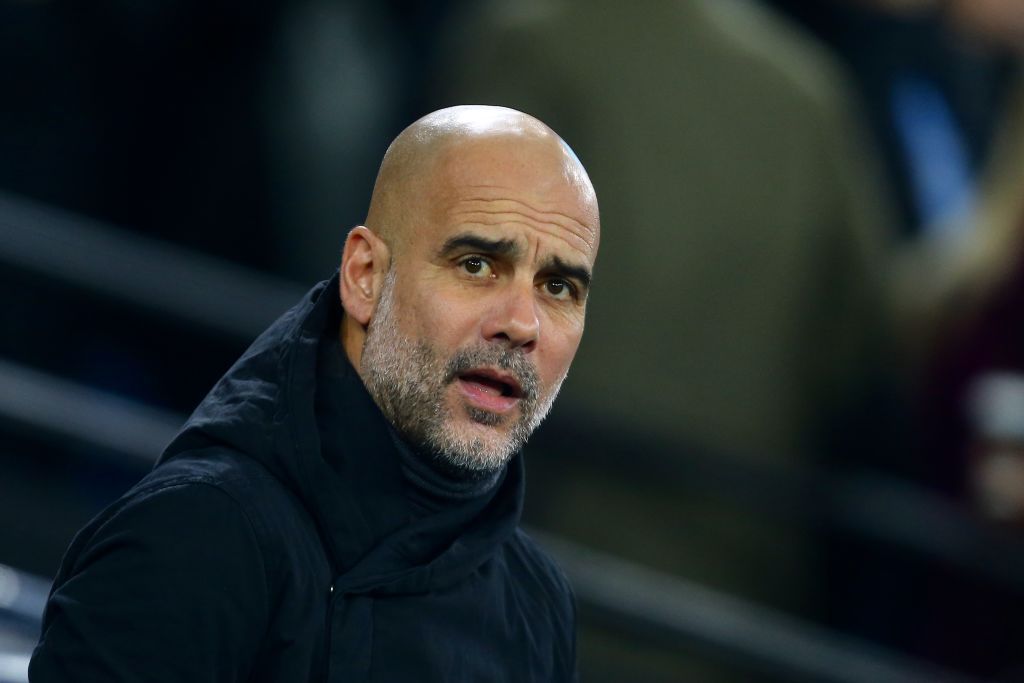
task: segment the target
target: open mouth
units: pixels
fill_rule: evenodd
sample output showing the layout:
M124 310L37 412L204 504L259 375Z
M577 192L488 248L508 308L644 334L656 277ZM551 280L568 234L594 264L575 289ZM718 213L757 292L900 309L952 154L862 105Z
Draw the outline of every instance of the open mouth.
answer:
M490 395L516 399L522 397L523 392L518 382L510 375L487 369L476 369L457 376L461 382L472 385L479 391Z
M493 414L500 415L508 414L518 406L524 393L520 384L513 375L490 368L476 368L457 375L457 384L463 397L471 407Z

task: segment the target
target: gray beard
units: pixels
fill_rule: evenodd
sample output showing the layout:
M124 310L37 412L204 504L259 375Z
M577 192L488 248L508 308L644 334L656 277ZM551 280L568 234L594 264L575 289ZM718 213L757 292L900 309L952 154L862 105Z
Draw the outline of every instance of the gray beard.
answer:
M504 467L548 414L564 379L564 374L546 396L541 396L536 369L523 353L500 345L483 342L456 351L447 359L424 339L416 340L403 336L398 329L394 298L395 273L392 269L386 276L377 310L369 325L360 363L360 374L367 389L385 416L394 426L405 441L450 473L482 476ZM464 372L479 366L495 366L513 375L522 389L518 415L501 415L466 405L465 409L472 422L496 428L511 420L515 420L504 435L495 428L493 439L459 434L453 423L455 418L445 403L445 390Z

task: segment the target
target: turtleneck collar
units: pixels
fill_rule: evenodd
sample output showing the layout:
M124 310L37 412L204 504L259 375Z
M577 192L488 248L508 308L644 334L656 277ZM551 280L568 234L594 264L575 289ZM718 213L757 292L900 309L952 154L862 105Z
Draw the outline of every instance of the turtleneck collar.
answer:
M457 505L487 495L499 485L505 472L505 468L486 472L478 476L443 470L434 463L431 455L415 449L403 440L392 426L390 432L400 459L403 475L408 488L409 499L415 515L427 515L435 513L450 505Z
M441 468L432 460L432 456L408 444L385 418L371 398L363 413L371 412L386 425L395 452L375 454L377 458L395 459L404 487L407 514L413 519L438 513L448 508L459 506L489 497L504 479L506 468L476 476ZM336 456L331 445L345 439L344 428L333 408L349 401L355 383L362 385L362 381L351 364L340 343L329 327L320 342L318 352L317 421L325 458L332 462ZM360 386L360 393L369 398L369 394Z

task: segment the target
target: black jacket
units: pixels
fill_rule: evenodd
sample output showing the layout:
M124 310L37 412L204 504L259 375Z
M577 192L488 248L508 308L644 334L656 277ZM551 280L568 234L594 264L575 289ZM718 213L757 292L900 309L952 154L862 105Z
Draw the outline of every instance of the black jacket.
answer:
M518 527L522 502L523 464L516 456L497 483L480 494L417 513L410 501L408 477L403 474L400 452L386 422L351 367L332 408L333 431L344 436L329 448L322 446L317 421L318 343L334 332L340 309L336 279L323 283L261 335L204 400L150 474L79 533L65 556L45 612L42 636L29 667L32 683L67 681L159 682L308 681L399 683L407 681L567 681L575 679L574 607L568 584L556 567Z

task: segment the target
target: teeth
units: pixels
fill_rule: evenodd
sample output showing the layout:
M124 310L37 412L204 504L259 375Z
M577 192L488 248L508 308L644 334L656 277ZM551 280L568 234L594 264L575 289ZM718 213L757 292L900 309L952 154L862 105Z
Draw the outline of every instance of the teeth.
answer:
M504 383L498 382L489 378L478 376L469 376L464 380L471 382L485 392L491 395L499 396L504 394L507 387Z
M479 383L479 385L486 393L494 395L500 395L501 392L497 389L489 384Z

